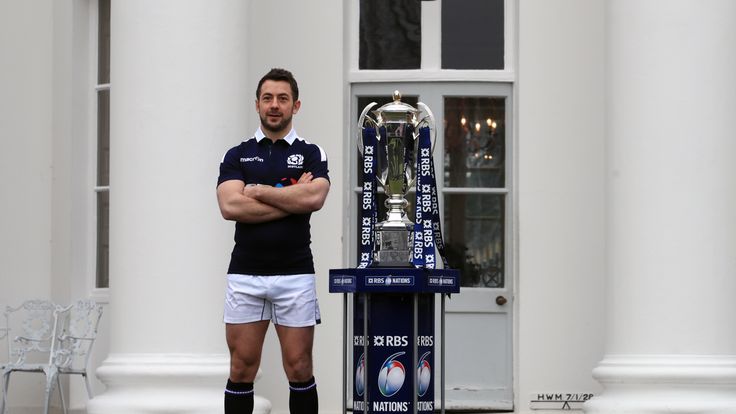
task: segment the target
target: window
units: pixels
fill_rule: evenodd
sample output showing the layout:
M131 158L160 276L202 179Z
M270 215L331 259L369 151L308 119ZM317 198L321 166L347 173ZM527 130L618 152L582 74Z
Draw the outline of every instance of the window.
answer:
M96 166L96 184L94 188L96 195L96 265L95 288L109 288L109 196L110 188L109 184L110 120L110 0L98 0L98 12L97 83L95 87L97 97Z
M514 59L512 38L513 28L513 3L509 0L362 0L348 3L352 25L355 29L351 31L350 66L351 81L372 80L391 78L431 78L437 80L492 80L511 81Z

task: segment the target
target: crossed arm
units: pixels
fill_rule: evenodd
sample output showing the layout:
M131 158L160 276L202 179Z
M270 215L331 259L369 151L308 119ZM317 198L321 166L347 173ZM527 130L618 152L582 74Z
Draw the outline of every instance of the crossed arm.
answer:
M275 220L293 214L304 214L319 210L323 205L329 190L329 181L323 177L314 178L307 172L302 175L296 184L290 186L279 188L263 185L245 186L245 182L238 180L231 180L223 182L217 187L217 194L218 202L222 216L227 220L249 223L257 223Z

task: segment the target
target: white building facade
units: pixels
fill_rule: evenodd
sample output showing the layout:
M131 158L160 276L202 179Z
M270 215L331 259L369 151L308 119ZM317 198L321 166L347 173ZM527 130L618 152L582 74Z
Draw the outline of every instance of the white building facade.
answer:
M312 241L323 321L315 333L315 366L322 413L341 413L342 296L327 293L327 270L355 265L358 185L355 123L362 106L400 89L407 101L427 103L439 120L435 161L446 237L464 274L463 291L447 301L447 409L524 413L581 410L591 413L736 413L736 304L730 299L736 288L736 166L730 159L736 150L730 119L736 111L736 3L726 0L588 0L276 1L8 0L0 3L0 122L3 213L0 222L0 305L16 305L25 298L50 298L60 303L91 296L106 305L94 359L95 397L90 401L77 377L63 383L68 402L79 413L220 413L228 367L221 308L233 226L221 219L214 196L219 161L226 150L254 132L258 119L253 105L257 80L272 67L289 68L299 81L302 108L294 119L299 133L326 149L332 186L324 208L312 216ZM273 329L266 339L261 376L255 386L262 412L288 413L287 386ZM20 374L10 383L11 413L37 413L42 380Z

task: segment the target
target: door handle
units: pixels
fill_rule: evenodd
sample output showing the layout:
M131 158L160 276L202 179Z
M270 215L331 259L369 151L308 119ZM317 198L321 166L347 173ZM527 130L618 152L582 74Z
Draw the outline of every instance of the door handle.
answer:
M504 296L497 296L495 300L496 304L500 306L501 306L505 305L508 301L507 300Z

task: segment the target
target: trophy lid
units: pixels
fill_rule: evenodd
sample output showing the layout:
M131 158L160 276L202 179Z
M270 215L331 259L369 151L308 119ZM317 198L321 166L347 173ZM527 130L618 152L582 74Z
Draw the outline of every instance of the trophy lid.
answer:
M381 118L393 120L404 118L410 119L417 114L419 110L401 101L401 94L397 89L393 93L393 102L388 103L373 111L376 116L380 119Z

